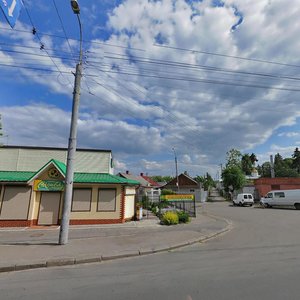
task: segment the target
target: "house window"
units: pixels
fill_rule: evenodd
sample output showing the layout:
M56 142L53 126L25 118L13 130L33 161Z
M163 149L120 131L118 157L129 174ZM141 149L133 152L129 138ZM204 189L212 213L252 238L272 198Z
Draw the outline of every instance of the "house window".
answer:
M190 189L190 192L195 192L195 190L194 189Z
M75 188L73 191L72 208L72 212L89 211L91 210L91 203L92 193L92 189L88 189L81 188L83 189Z
M97 211L112 212L116 211L116 189L99 189L98 192L98 200Z

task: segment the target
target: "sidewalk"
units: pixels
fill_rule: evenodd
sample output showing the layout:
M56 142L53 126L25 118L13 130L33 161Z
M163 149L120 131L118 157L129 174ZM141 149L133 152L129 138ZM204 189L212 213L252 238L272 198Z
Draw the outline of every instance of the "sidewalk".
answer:
M83 226L71 226L69 233L69 244L62 246L58 245L59 227L41 228L14 228L0 229L0 272L5 272L46 267L98 262L120 258L150 254L163 251L166 251L204 241L217 235L227 231L231 229L231 223L227 220L209 215L204 212L202 207L198 207L197 218L192 218L192 222L188 224L182 224L174 226L161 226L158 219L145 219L135 222L129 222L124 224Z

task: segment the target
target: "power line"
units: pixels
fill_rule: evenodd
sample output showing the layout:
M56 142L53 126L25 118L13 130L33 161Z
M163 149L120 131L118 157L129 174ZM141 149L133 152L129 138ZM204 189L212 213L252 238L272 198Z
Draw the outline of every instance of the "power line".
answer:
M57 14L62 28L64 33L65 38L68 44L70 51L70 52L75 63L76 63L76 60L75 60L71 45L70 46L69 40L67 36L65 28L63 24L63 22L57 7L56 2L57 1L53 0L53 3Z
M251 75L255 76L268 77L276 79L282 79L295 80L299 81L300 79L299 77L295 77L284 75L279 75L264 73L252 72L246 71L242 71L211 66L200 65L198 64L182 63L173 61L165 60L151 59L140 57L133 56L129 58L123 55L116 54L122 57L108 56L104 55L104 58L129 61L144 63L161 65L173 67L185 68L207 70L207 71L218 72L230 73L240 75Z
M223 81L219 80L201 79L182 77L172 77L147 74L133 73L119 71L109 70L105 72L114 73L116 73L131 76L137 76L150 78L161 79L180 81L192 82L196 83L213 84L225 85L239 87L255 88L266 89L278 90L283 91L300 92L300 89L296 88L290 88L278 87L254 84L244 84L233 82ZM92 75L88 75L86 76L92 77L96 77L98 76L94 74Z
M63 73L60 70L58 66L54 60L50 56L47 50L45 49L44 48L44 44L42 42L38 32L36 30L31 17L27 8L25 4L26 3L23 3L26 12L31 24L33 28L33 29L32 33L37 36L37 37L41 44L41 49L43 49L47 54L59 72L63 77ZM69 78L67 78L68 81L71 86L71 81L70 83Z
M257 62L271 64L290 67L300 68L300 65L289 64L285 63L278 62L265 60L253 58L248 58L239 56L235 56L217 53L205 51L196 50L192 49L183 48L172 46L156 44L153 44L153 46L157 47L170 49L184 51L195 53L205 54L210 55L223 57L239 59L241 60Z
M145 52L146 50L144 49L126 46L119 45L113 44L106 42L95 41L89 40L83 40L83 43L88 43L98 45L103 45L108 47L112 47L130 50L137 51ZM20 32L32 34L32 31L18 29L14 28L13 30L10 28L0 27L1 30L5 30L10 31ZM40 32L41 35L46 36L53 37L61 39L65 39L65 37L53 34L46 33L44 32ZM79 39L71 38L69 40L79 41Z

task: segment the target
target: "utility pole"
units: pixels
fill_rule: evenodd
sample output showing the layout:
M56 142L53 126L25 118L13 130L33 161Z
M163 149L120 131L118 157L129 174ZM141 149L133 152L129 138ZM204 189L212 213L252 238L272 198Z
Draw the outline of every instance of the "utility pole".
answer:
M174 152L175 162L176 176L177 183L176 181L177 189L178 193L180 189L179 188L179 183L178 172L177 157L176 153L174 148L172 148L173 152Z
M270 159L271 173L271 178L275 178L275 173L274 166L273 155L270 155Z
M76 150L77 140L77 124L79 108L80 96L80 90L82 74L82 29L80 17L80 9L77 0L71 0L71 6L74 13L77 17L79 23L80 35L80 46L79 61L76 67L73 96L73 100L71 121L69 141L68 147L67 162L64 197L62 218L60 226L59 243L60 245L64 245L68 243L69 227L71 208L73 189L74 167L74 163Z

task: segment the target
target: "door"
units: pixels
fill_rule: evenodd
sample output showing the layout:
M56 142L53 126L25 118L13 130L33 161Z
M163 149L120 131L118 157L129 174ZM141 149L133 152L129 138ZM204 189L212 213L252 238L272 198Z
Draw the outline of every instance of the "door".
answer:
M58 223L59 212L61 193L59 192L42 192L41 195L41 199L40 208L39 212L38 225L57 225Z

